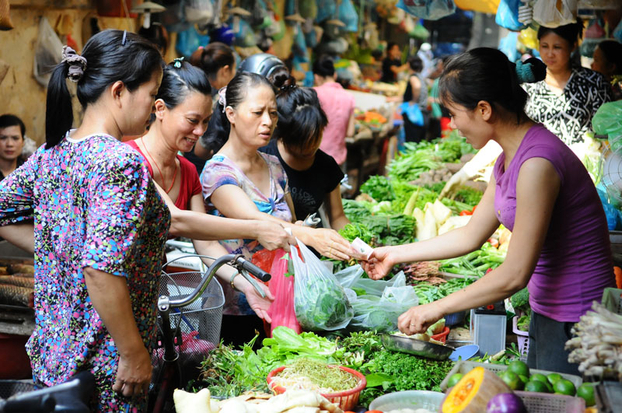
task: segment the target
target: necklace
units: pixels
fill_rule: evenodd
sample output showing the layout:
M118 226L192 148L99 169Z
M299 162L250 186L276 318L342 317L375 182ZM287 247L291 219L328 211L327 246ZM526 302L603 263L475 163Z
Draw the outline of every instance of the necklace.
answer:
M143 146L144 147L147 154L151 159L156 167L162 179L163 183L164 185L165 181L164 176L158 164L155 159L150 153L144 141L142 136L140 139ZM171 191L175 183L177 172L177 165L175 162L175 171L174 173L172 182L170 187L166 190L164 191L168 194Z

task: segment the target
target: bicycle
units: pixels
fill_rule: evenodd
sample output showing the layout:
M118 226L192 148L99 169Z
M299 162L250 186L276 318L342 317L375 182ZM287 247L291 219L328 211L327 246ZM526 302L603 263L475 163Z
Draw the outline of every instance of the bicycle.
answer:
M227 254L216 259L209 265L205 271L199 272L200 278L199 284L186 294L181 294L183 288L177 288L178 297L172 298L169 291L159 297L158 302L159 325L163 350L161 354L162 367L154 375L149 393L150 406L149 411L155 413L163 413L174 412L173 397L174 388L183 388L189 380L184 378L179 359L181 351L175 347L181 348L183 344L183 336L181 330L181 322L194 327L193 320L185 319L183 309L190 306L202 297L217 271L224 265L229 265L237 269L240 274L250 282L261 296L265 295L263 290L251 275L262 281L269 281L272 276L238 254ZM165 270L170 265L176 261L186 258L214 259L210 257L194 254L188 254L176 258L163 265L163 277L172 277ZM171 327L171 314L178 320L177 326Z
M11 384L10 394L18 393L5 400L0 399L0 413L51 413L55 412L86 413L90 412L88 405L89 400L95 388L95 382L94 377L89 371L84 371L77 374L68 381L61 384L38 390L34 390L34 385L27 382L13 381L3 381L2 385Z

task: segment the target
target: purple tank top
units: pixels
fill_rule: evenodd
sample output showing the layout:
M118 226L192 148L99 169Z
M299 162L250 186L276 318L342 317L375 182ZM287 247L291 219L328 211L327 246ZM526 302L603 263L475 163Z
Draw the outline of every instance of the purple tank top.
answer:
M534 157L547 159L554 166L561 180L561 187L554 209L549 229L538 262L528 285L531 307L536 312L560 322L578 322L580 316L590 309L594 299L600 302L604 287L615 287L608 229L604 212L595 187L584 166L571 149L542 125L536 125L527 132L508 168L504 171L505 154L501 153L494 167L494 175L496 180L495 197L495 212L500 222L511 231L514 227L516 208L516 185L522 163Z

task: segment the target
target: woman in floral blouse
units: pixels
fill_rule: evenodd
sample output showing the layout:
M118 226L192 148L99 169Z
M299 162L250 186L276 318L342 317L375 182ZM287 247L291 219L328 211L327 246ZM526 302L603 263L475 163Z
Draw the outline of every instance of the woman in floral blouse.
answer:
M146 397L152 371L151 352L156 334L156 304L162 253L170 222L170 215L138 153L119 141L123 135L143 134L162 77L161 58L156 48L138 35L116 30L106 30L95 35L85 45L82 57L69 48L63 49L63 59L53 72L47 93L46 143L20 168L0 183L0 235L32 251L34 230L36 327L27 345L36 384L50 386L69 380L77 371L88 370L95 375L96 387L91 406L94 411L137 412L146 410ZM72 119L71 96L67 88L66 77L77 83L77 95L84 110L84 122L76 129L71 131Z

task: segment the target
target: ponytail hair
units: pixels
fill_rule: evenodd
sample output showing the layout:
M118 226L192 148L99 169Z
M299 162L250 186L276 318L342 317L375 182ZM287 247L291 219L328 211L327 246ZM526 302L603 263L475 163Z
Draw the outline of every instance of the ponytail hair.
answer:
M205 47L198 50L193 53L190 59L191 64L202 69L208 76L211 81L215 80L219 69L227 65L232 68L235 64L235 57L231 48L225 44L220 42L214 42L209 44Z
M161 70L163 64L160 53L152 43L141 36L134 33L117 30L105 30L91 37L84 47L82 55L84 66L82 73L76 76L72 74L72 78L77 84L77 97L83 109L97 101L108 87L117 81L121 81L131 93L141 85L149 81L156 70ZM71 61L65 58L54 69L48 86L46 106L46 150L54 147L62 140L73 124L73 111L71 97L66 81L70 73Z
M277 93L277 103L279 120L275 129L273 138L282 141L285 146L289 148L296 148L302 150L317 143L321 140L324 128L329 124L327 117L321 106L315 90L311 88L301 88L297 86L294 78L290 77Z
M229 106L234 109L246 99L248 90L262 86L268 86L271 90L275 90L272 84L266 77L250 72L239 72L229 83L227 86L219 91L219 99L209 123L206 135L207 146L214 151L214 153L218 152L227 141L229 137L231 126L224 109Z
M523 83L532 83L543 80L546 75L546 67L540 60L533 58L519 64L520 80L517 71L517 65L509 61L505 54L498 50L490 48L476 48L449 59L439 82L439 97L444 104L452 102L471 110L475 109L479 101L487 101L492 107L501 107L510 113L516 115L516 122L520 123L524 113L524 109L528 96L524 89L519 85Z

